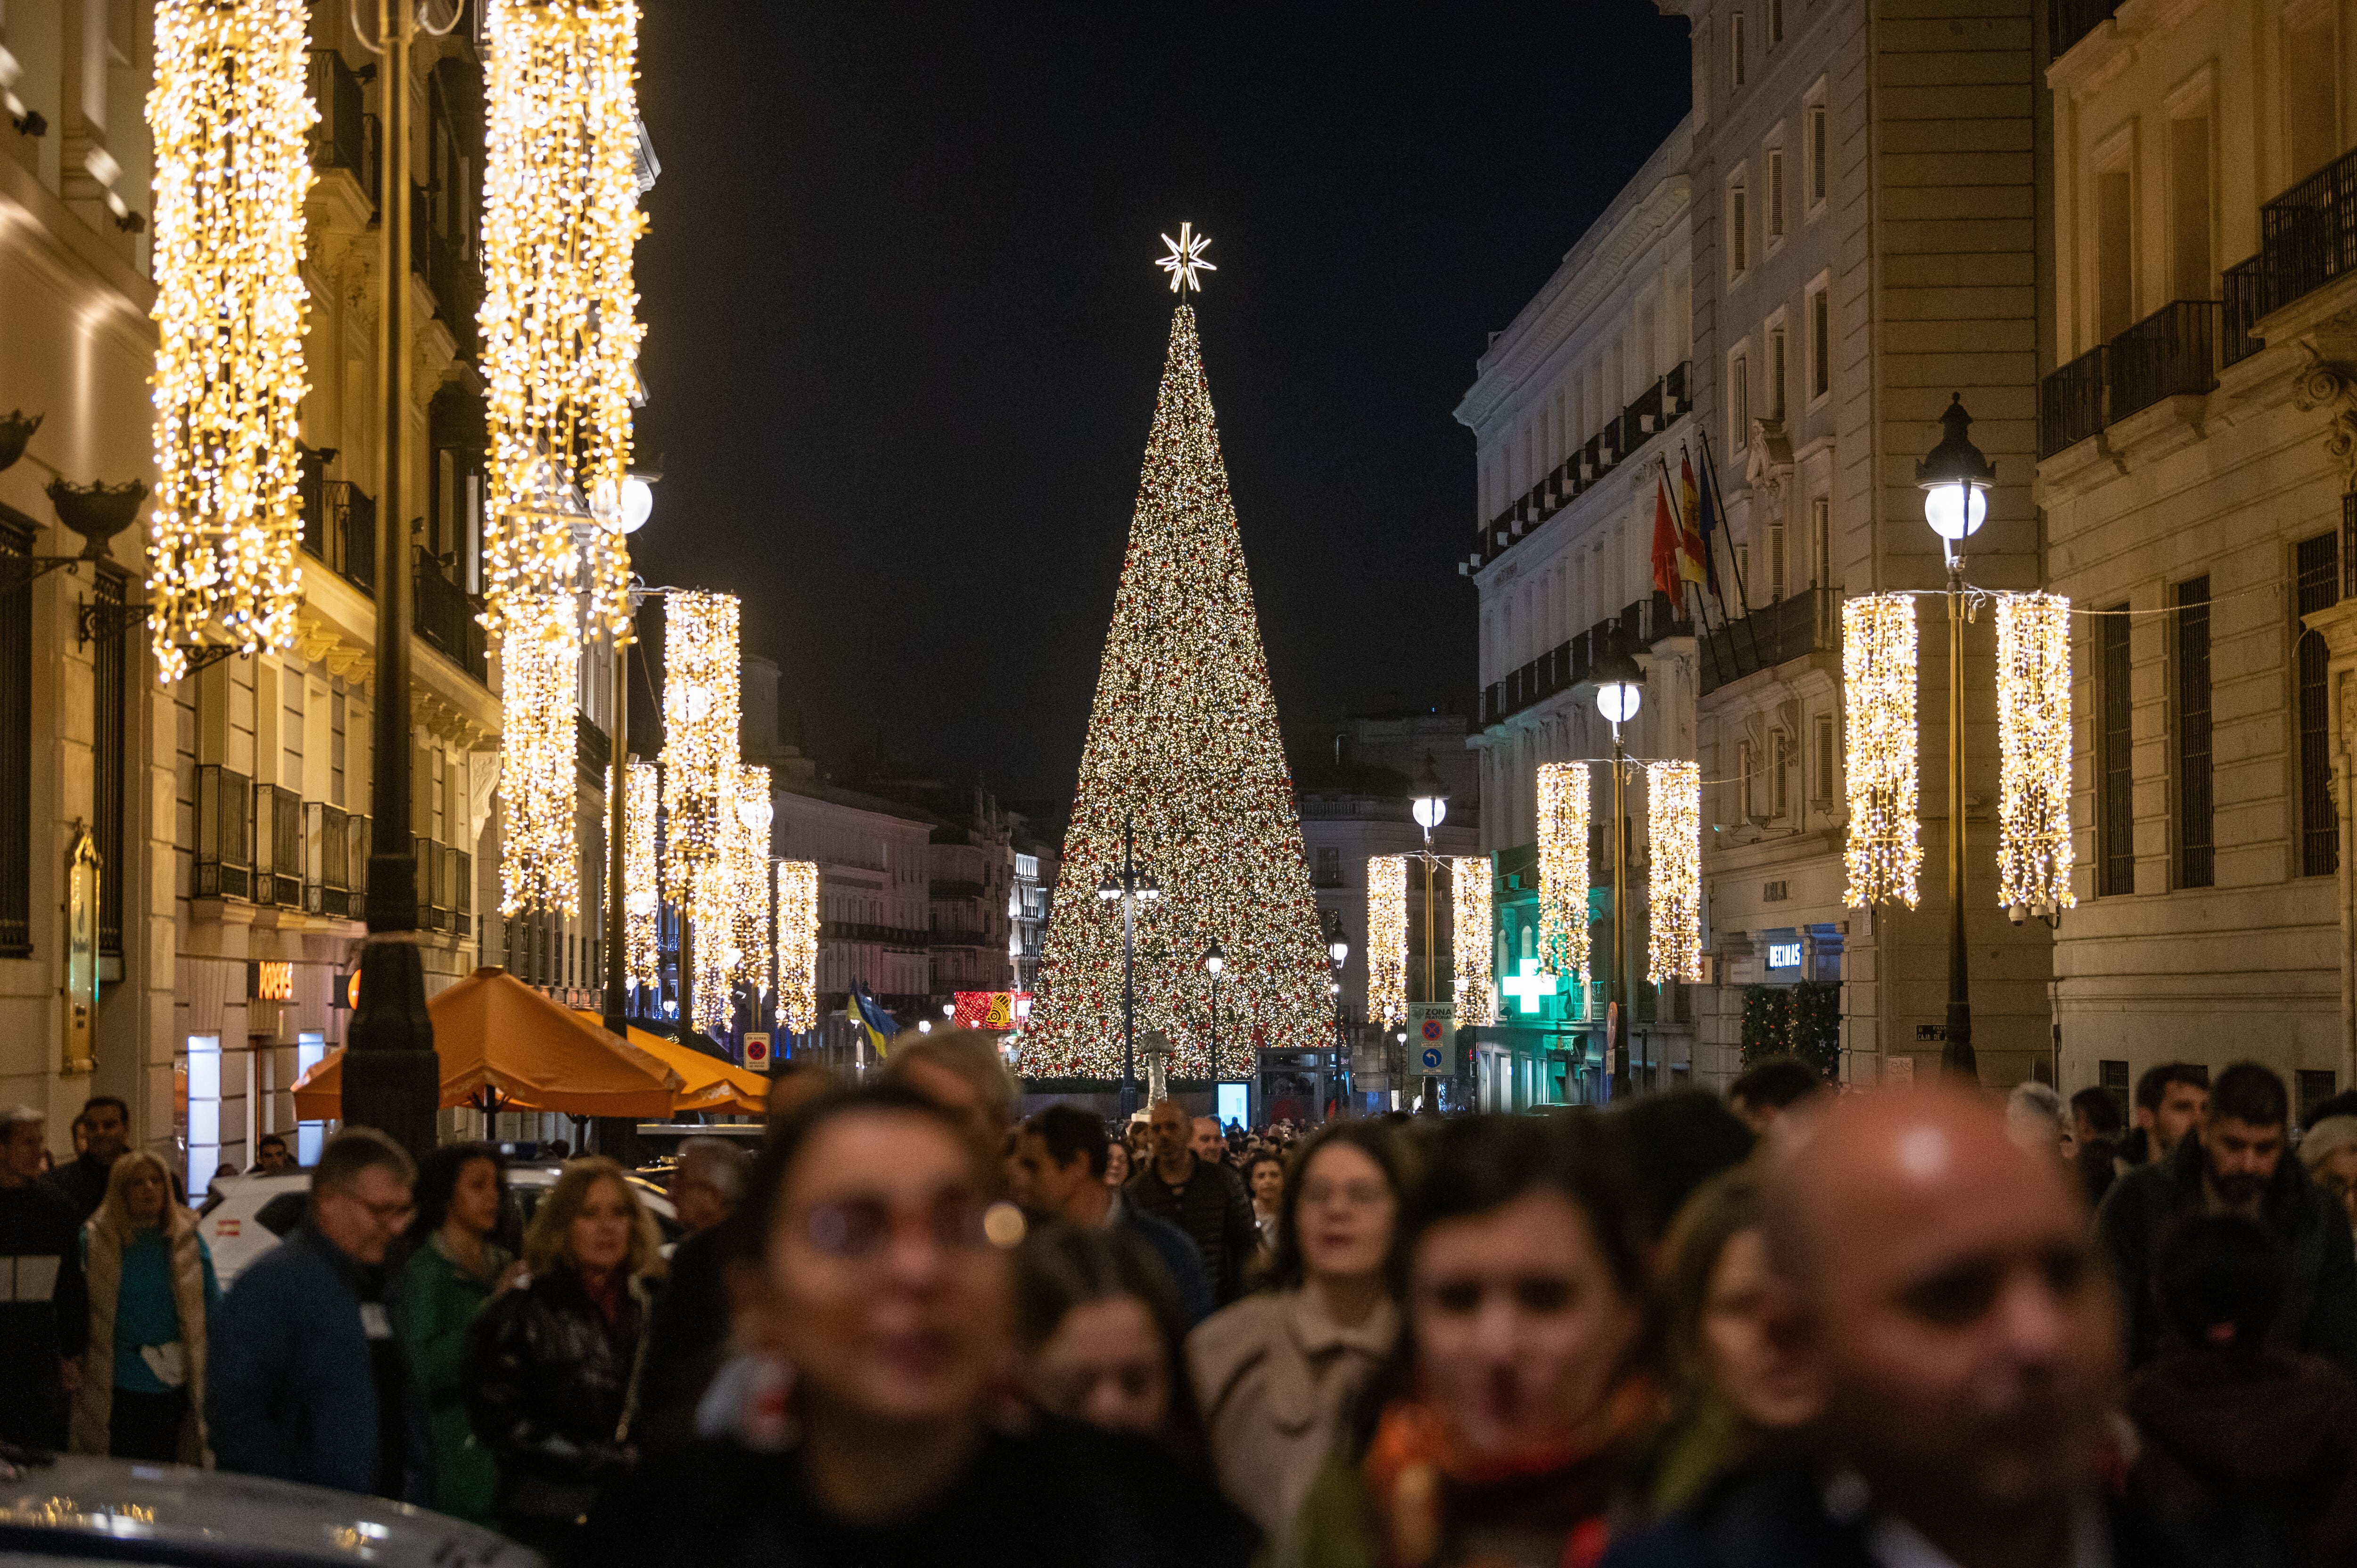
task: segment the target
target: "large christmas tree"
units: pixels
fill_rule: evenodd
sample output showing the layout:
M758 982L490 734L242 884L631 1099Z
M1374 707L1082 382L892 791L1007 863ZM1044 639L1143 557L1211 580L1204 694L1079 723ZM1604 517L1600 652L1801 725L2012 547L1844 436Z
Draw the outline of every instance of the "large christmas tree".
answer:
M1121 903L1098 897L1099 884L1123 864L1125 823L1134 832L1137 862L1158 881L1160 897L1139 905L1135 944L1136 1036L1160 1029L1174 1046L1168 1072L1176 1079L1242 1079L1255 1071L1257 1046L1318 1048L1334 1036L1327 962L1234 510L1231 501L1191 308L1178 307L1096 693L1030 1018L1021 1036L1020 1069L1027 1077L1118 1079L1123 1065L1123 925ZM1212 1061L1212 983L1201 959L1216 940L1226 959L1217 988L1218 1060Z

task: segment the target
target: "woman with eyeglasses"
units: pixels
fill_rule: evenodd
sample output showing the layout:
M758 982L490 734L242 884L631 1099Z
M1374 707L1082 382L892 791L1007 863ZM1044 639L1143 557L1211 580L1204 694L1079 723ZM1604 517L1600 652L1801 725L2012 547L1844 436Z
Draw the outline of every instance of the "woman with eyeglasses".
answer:
M906 1088L888 1084L848 1091L805 1108L767 1149L737 1219L738 1338L792 1371L778 1439L764 1445L739 1439L689 1444L654 1459L599 1503L572 1563L648 1568L758 1562L784 1565L1025 1564L1028 1568L1135 1564L1212 1568L1248 1561L1255 1532L1153 1440L1028 1412L1014 1393L1013 1253L1025 1230L1019 1210L1000 1200L996 1152L977 1146L958 1116Z
M1281 1543L1339 1434L1348 1407L1393 1350L1399 1321L1385 1274L1401 1197L1390 1140L1379 1123L1340 1121L1306 1143L1279 1197L1271 1290L1246 1297L1208 1318L1188 1340L1189 1360L1219 1475L1227 1495Z
M1595 1561L1607 1541L1607 1511L1631 1457L1656 1426L1660 1400L1652 1376L1645 1258L1630 1219L1633 1199L1597 1119L1487 1116L1448 1121L1421 1145L1418 1177L1404 1204L1398 1257L1405 1323L1396 1357L1370 1391L1371 1430L1355 1451L1338 1449L1318 1475L1294 1530L1299 1562L1314 1564L1381 1563L1429 1568L1543 1568Z
M539 1208L523 1240L524 1277L484 1308L469 1330L466 1355L468 1411L476 1437L496 1460L500 1476L493 1516L502 1532L554 1558L569 1549L599 1487L629 1469L637 1457L630 1440L652 1293L663 1272L660 1233L617 1163L602 1156L572 1160Z

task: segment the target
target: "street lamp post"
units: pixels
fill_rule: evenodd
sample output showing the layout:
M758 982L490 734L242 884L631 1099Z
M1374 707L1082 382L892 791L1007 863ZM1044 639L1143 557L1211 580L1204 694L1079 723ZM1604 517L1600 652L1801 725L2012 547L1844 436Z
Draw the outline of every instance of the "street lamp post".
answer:
M1432 832L1446 819L1448 796L1429 752L1415 787L1412 803L1412 816L1423 831L1424 908L1426 969L1425 1002L1428 1008L1437 1003L1436 960L1434 934L1435 888L1435 857ZM1425 1094L1432 1095L1433 1075L1425 1075Z
M1616 637L1609 652L1598 661L1595 671L1597 708L1612 729L1612 840L1614 943L1609 986L1611 1002L1608 1058L1611 1097L1617 1099L1631 1081L1627 1046L1632 990L1627 933L1627 833L1624 786L1625 754L1620 726L1635 717L1641 704L1643 672Z
M382 427L377 523L371 833L360 993L350 1026L343 1081L344 1120L384 1132L416 1155L435 1145L440 1074L426 1004L417 923L418 860L412 829L410 637L413 587L408 532L410 427L412 411L410 255L410 58L416 23L412 0L377 0L378 37L382 48L382 153L377 350L382 379Z
M1947 571L1949 710L1947 804L1948 886L1951 908L1949 988L1942 1062L1943 1076L1978 1082L1968 987L1968 958L1964 916L1965 841L1963 719L1961 710L1964 610L1964 555L1960 545L1981 527L1986 513L1986 493L1994 479L1994 467L1967 437L1971 417L1956 394L1942 417L1943 438L1916 467L1917 483L1924 492L1925 521L1941 538Z
M1210 1072L1215 1082L1218 1079L1219 1021L1218 1000L1219 982L1225 964L1225 954L1215 936L1202 959L1202 966L1211 978L1211 1011Z
M605 920L607 954L603 1026L619 1037L625 1037L629 1005L627 903L626 812L630 757L629 746L628 642L617 635L611 640L612 733L608 810L608 870ZM624 534L634 534L645 522L651 510L651 489L647 479L634 474L626 479L619 499L619 522ZM634 591L630 601L634 620L641 599Z
M1350 1044L1341 986L1342 975L1351 948L1339 914L1332 919L1328 950L1333 972L1332 988L1337 1032L1337 1065L1341 1072L1345 1096L1351 1092Z
M1108 873L1096 889L1102 900L1121 902L1123 919L1124 978L1123 1002L1124 1068L1119 1112L1125 1124L1137 1108L1137 1085L1135 1072L1134 960L1135 920L1138 903L1158 900L1158 886L1153 877L1135 863L1133 822L1125 818L1124 832L1124 860L1118 875Z

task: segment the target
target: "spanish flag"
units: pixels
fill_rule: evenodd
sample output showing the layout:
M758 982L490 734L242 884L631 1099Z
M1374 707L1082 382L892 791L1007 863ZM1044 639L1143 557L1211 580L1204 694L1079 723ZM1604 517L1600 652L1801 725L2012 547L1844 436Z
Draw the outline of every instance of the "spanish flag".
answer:
M1705 534L1700 531L1699 499L1691 457L1682 453L1680 475L1683 527L1681 531L1682 574L1687 581L1708 585L1713 592L1717 592L1717 575Z
M1682 610L1685 577L1681 566L1680 532L1674 522L1664 479L1657 478L1657 501L1651 555L1655 590L1667 596L1675 613Z

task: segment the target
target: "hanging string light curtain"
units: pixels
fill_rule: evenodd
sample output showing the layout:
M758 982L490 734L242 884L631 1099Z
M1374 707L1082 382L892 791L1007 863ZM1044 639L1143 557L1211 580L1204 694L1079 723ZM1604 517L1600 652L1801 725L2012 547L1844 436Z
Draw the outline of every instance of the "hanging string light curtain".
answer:
M1367 1017L1386 1029L1405 1023L1406 1016L1406 856L1399 855L1370 856L1368 864L1367 960Z
M1854 597L1843 606L1845 698L1846 712L1846 779L1849 819L1845 855L1847 882L1846 902L1854 908L1889 902L1914 908L1922 854L1918 817L1917 697L1918 651L1914 598L1903 593Z
M1492 868L1489 857L1454 857L1449 861L1453 902L1452 943L1455 974L1455 1022L1459 1026L1485 1026L1495 1022L1491 954L1492 930Z
M1998 865L1999 904L2044 917L2075 906L2072 886L2070 602L2063 596L2032 593L1996 595L2000 769Z
M576 853L576 693L580 654L578 622L571 596L544 596L511 606L502 664L504 725L500 755L501 914L511 917L532 908L575 912L578 903L578 861Z
M818 934L818 867L813 861L780 861L776 873L777 920L776 960L778 977L777 1013L780 1029L788 1034L802 1035L817 1028L816 965Z
M1543 972L1585 983L1590 959L1590 934L1588 919L1588 870L1591 781L1587 763L1542 763L1537 769L1538 932L1539 963Z
M482 248L486 288L479 313L490 441L490 499L484 529L485 624L497 635L519 599L580 587L588 593L592 625L629 637L629 559L619 504L630 456L634 365L643 328L636 320L631 252L645 222L638 206L635 66L637 7L628 0L484 0L489 47Z
M1673 760L1647 764L1650 847L1648 981L1658 986L1675 981L1697 982L1701 979L1700 861L1700 774L1696 763Z
M773 940L770 928L769 827L773 814L768 767L739 764L733 786L733 804L727 819L729 830L728 878L732 890L727 911L727 950L735 958L727 966L731 983L766 988Z
M659 890L657 856L659 794L659 771L655 764L632 761L628 769L626 853L627 900L625 908L629 983L660 992L662 982L660 945L661 898Z
M726 981L721 966L734 888L729 875L728 849L740 739L738 667L739 601L732 595L680 590L665 595L664 748L662 755L662 802L665 820L664 893L692 927L696 1023L716 1027L726 1016Z
M154 21L155 84L146 109L154 143L155 443L159 480L150 522L150 629L161 677L167 683L187 673L188 646L218 639L248 653L291 645L300 592L299 403L305 392L304 200L312 177L307 134L317 116L307 89L307 5L296 0L160 0Z

